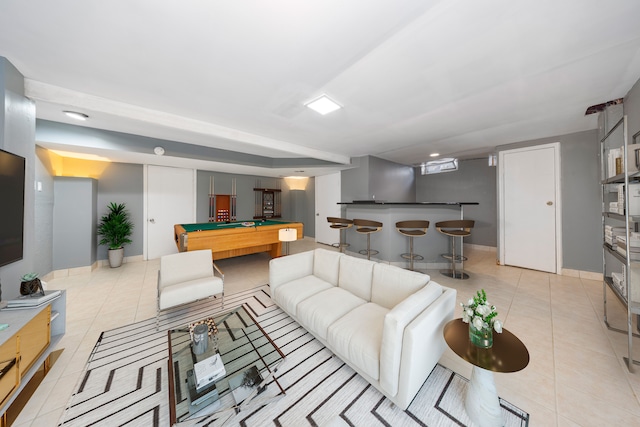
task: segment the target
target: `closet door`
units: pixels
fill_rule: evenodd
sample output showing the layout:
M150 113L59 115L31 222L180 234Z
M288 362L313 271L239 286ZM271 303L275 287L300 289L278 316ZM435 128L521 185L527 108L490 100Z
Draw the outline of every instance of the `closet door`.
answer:
M554 143L520 149L502 151L499 155L500 217L500 259L502 264L555 273L561 270L561 229L559 185L560 174L559 143Z

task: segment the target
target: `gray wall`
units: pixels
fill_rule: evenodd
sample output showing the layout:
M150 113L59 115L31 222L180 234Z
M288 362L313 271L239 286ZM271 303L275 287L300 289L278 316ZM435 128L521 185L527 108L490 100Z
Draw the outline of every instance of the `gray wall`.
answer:
M42 271L36 255L35 224L35 194L34 187L35 165L35 146L34 142L35 124L35 104L24 96L24 78L14 66L4 58L0 56L0 93L3 97L0 101L0 148L26 158L23 248L23 259L0 268L0 282L2 286L2 300L12 299L19 296L20 279L25 273L36 272L42 275L49 271ZM3 206L2 208L12 208Z
M629 143L633 143L632 136L640 131L640 81L639 79L624 99L624 111L628 119L628 127ZM640 136L635 142L640 143Z
M124 247L124 253L126 257L143 255L143 226L145 219L143 215L144 210L143 195L143 165L116 163L110 163L100 176L98 180L97 211L97 221L104 215L108 213L108 205L113 202L125 204L131 220L134 226L131 238L132 243ZM106 245L98 246L97 260L108 260L108 249Z
M35 192L35 210L34 214L35 222L34 228L35 234L35 247L34 254L36 262L36 271L43 275L53 271L53 220L54 190L53 171L49 162L49 157L44 149L36 146L35 151L35 182L40 183L42 191Z
M54 195L53 222L55 226L53 232L53 270L59 270L68 268L83 267L93 265L96 261L97 243L96 228L97 220L96 216L97 198L97 181L90 178L68 177L54 177Z
M355 200L372 200L394 202L415 202L415 192L414 171L412 167L369 156L353 159L353 168L341 172L341 197L343 202L351 202Z
M599 152L598 130L594 130L506 145L497 147L498 151L516 148L559 142L560 146L561 166L562 240L563 268L585 271L602 272L602 225L600 183L598 158Z
M308 237L315 237L314 210L315 202L309 203L315 198L313 179L309 180L306 190L290 190L283 179L269 177L223 173L198 170L197 175L197 193L196 222L207 222L209 213L209 202L208 198L211 176L214 180L214 194L231 194L232 186L232 179L236 179L236 193L237 197L236 206L237 220L252 220L255 214L255 197L254 188L268 188L281 189L281 198L282 220L299 222L303 222L304 235Z
M423 202L479 202L478 206L464 206L464 218L476 220L472 235L465 239L465 243L496 247L497 243L497 203L496 180L496 168L488 166L488 158L479 159L461 160L457 171L427 175L421 175L419 169L416 169L416 201Z

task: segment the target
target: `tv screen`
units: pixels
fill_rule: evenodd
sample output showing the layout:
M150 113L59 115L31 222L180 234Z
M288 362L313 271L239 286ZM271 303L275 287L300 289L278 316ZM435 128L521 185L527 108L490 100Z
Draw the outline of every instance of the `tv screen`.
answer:
M23 258L23 236L24 214L25 174L25 159L21 157L0 149L0 267Z

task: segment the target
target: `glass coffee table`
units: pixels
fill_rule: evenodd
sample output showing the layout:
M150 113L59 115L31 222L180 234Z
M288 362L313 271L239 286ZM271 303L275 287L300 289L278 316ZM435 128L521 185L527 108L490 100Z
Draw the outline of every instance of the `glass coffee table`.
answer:
M279 364L286 358L246 309L242 306L231 311L215 315L196 323L204 323L208 326L207 347L203 352L203 343L193 346L193 324L168 331L169 359L169 396L171 425L214 414L219 418L229 417L246 408L264 405L284 395L284 390L278 382L275 373ZM224 368L224 372L211 381L206 377L197 388L197 382L194 367L197 362L210 361L218 353ZM220 413L227 410L227 414Z

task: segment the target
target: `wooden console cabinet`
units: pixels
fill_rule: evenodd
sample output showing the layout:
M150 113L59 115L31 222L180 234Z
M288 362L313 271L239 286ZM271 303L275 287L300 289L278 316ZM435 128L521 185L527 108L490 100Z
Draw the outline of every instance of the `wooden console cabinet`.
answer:
M4 309L0 311L0 322L9 324L8 328L0 332L0 413L3 417L7 408L47 358L55 345L64 334L66 318L66 294L64 290L59 297L45 305L35 308L15 310Z

